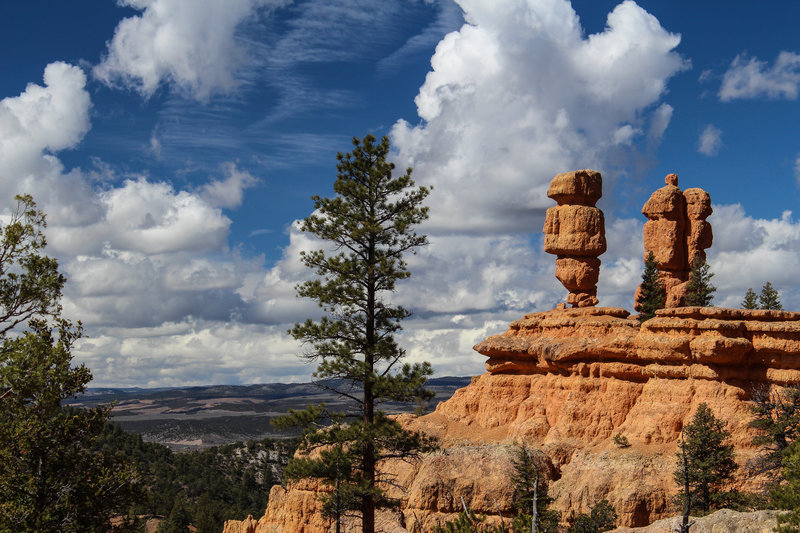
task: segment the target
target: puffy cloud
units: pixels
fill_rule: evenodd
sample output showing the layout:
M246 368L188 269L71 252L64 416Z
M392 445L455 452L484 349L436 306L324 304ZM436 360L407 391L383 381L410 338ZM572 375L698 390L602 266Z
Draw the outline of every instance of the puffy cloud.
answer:
M747 288L753 288L757 291L766 281L770 281L781 293L784 308L793 309L800 307L800 295L795 288L796 278L794 271L785 266L800 263L800 222L792 218L791 212L783 212L779 218L759 219L747 216L741 205L714 206L715 212L709 219L714 228L714 245L709 251L709 263L715 275L712 281L719 289L714 301L716 305L739 307Z
M286 334L285 327L190 319L146 328L104 328L90 338L84 339L75 347L81 358L93 371L95 385L152 387L204 385L226 383L258 383L307 381L314 368L304 365L293 355L298 349L297 343Z
M664 103L658 107L653 114L650 127L648 134L650 138L656 141L660 141L662 138L671 120L674 109L671 105Z
M75 147L90 129L89 113L91 106L90 96L86 90L86 77L80 68L61 62L48 64L44 72L44 86L30 83L21 95L0 100L0 195L7 199L19 193L29 193L46 209L52 221L74 224L82 223L96 216L97 210L93 204L91 191L78 172L64 173L63 165L53 154L61 150Z
M724 75L719 92L719 96L722 101L737 99L767 97L772 98L782 98L793 100L797 98L800 84L800 55L792 52L782 51L777 57L772 67L754 57L749 58L744 54L737 55Z
M58 253L81 255L101 253L104 249L147 254L158 254L184 252L205 252L220 251L225 247L230 221L220 210L207 203L198 196L186 191L174 191L170 185L164 182L150 182L143 178L125 180L121 186L98 193L96 197L103 215L91 224L79 227L65 226L56 224L49 230L53 238L53 247Z
M281 5L287 2L279 0L228 0L224 2L213 0L119 0L122 4L144 11L141 15L126 18L119 23L112 39L108 44L108 53L94 69L94 76L110 85L118 84L135 89L146 97L150 97L162 83L168 83L179 91L200 100L207 100L212 94L229 93L237 86L235 72L246 57L246 51L235 39L236 28L259 7Z
M464 232L526 231L541 224L543 212L551 204L544 193L552 176L569 168L603 168L616 146L633 142L643 123L650 116L664 124L669 112L664 107L652 108L663 94L667 79L688 65L674 50L681 38L664 30L655 18L630 1L621 3L608 16L606 31L584 38L578 19L568 2L557 0L528 3L501 1L490 3L467 0L459 1L468 24L441 40L431 61L432 69L415 100L422 123L414 126L400 119L391 131L400 164L413 166L418 182L432 185L430 230Z
M708 156L716 156L722 146L722 142L721 137L722 131L718 128L710 124L709 123L700 135L698 143L698 152Z
M238 207L242 202L244 190L254 186L259 182L248 172L238 170L234 163L229 162L223 165L222 169L226 176L222 181L214 180L204 185L201 191L201 197L206 200L209 204L220 207L231 208Z

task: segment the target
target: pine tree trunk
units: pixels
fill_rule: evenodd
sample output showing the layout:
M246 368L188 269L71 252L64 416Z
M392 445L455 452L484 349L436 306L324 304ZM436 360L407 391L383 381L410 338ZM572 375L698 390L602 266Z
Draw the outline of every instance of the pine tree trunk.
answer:
M374 400L373 381L374 365L375 329L376 285L374 277L375 251L375 243L371 238L368 253L367 315L366 320L366 347L365 354L366 364L364 384L364 406L363 419L366 431L371 431L374 420ZM366 437L364 444L363 461L364 473L367 483L368 491L362 498L362 533L375 533L375 503L372 489L375 482L375 451L371 437Z

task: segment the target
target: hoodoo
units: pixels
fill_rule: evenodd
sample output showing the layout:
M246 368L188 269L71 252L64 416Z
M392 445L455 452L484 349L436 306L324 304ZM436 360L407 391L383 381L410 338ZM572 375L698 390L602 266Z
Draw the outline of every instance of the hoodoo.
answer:
M601 194L601 174L586 169L555 176L547 194L559 204L548 211L545 226L545 250L556 255L556 275L570 292L567 302L573 306L532 313L512 323L506 332L478 343L474 349L487 358L486 371L427 416L399 416L403 424L439 437L443 449L414 464L398 462L393 466L396 497L402 501L401 509L379 515L384 532L424 532L456 516L464 504L495 523L512 513L511 461L514 444L521 441L538 451L539 470L550 480L551 507L567 522L605 498L615 508L620 526L640 526L677 512L669 504L678 490L673 480L676 446L682 427L689 422L701 402L726 422L739 466L734 488L751 491L759 487L760 478L746 475L748 464L758 452L752 444L750 399L754 390L766 387L774 389L800 381L800 313L708 307L680 307L691 262L704 256L713 238L706 218L711 212L710 196L700 189L679 190L673 173L645 204L644 250L653 251L668 292L667 307L642 324L622 308L597 307L598 256L606 249L602 211L593 206ZM229 522L226 533L324 532L331 526L322 517L316 494L325 488L308 480L290 486L273 488L266 513L258 522ZM620 447L615 436L624 437L629 446Z
M705 250L712 245L713 237L711 225L705 219L712 214L710 195L701 188L691 188L682 192L678 187L678 175L670 174L665 177L666 185L654 192L641 211L648 219L644 226L643 234L645 258L652 252L656 261L660 279L666 291L666 307L678 307L684 304L691 268L695 261L705 261L706 257Z
M547 194L559 204L547 210L544 228L544 251L557 255L555 276L570 291L566 302L574 307L594 306L599 302L596 296L600 265L599 256L606 251L605 227L603 212L594 205L602 195L602 178L600 173L592 170L581 170L557 175L551 182Z

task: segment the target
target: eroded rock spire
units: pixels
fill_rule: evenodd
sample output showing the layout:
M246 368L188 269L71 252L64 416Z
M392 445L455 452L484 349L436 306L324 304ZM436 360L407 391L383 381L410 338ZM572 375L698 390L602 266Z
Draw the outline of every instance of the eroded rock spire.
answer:
M645 257L652 251L659 271L659 279L663 282L666 293L665 307L679 307L683 305L687 289L691 267L695 260L704 261L706 257L705 250L711 246L713 238L711 225L705 220L712 212L710 195L701 188L692 188L681 191L678 187L678 175L670 174L665 177L665 186L655 191L643 207L642 212L648 219L644 226L643 234Z
M606 251L606 244L603 213L595 205L602 195L602 178L600 173L592 170L579 170L560 174L554 177L550 184L547 195L559 204L547 210L544 228L545 237L544 250L549 253L557 255L555 275L569 292L567 303L575 307L595 306L599 301L596 296L600 265L599 256Z

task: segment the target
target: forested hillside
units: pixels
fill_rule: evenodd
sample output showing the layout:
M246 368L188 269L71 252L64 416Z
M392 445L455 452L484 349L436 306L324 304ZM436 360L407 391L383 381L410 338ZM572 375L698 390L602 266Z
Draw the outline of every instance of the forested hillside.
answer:
M189 524L193 525L198 533L220 533L225 519L232 517L262 514L266 506L269 490L274 484L279 483L282 470L296 445L295 441L271 439L235 443L203 450L178 453L161 444L145 442L140 435L127 433L116 424L107 424L98 443L103 450L131 462L139 473L142 489L139 500L129 511L132 516L142 517L152 515L165 518L157 530L161 533L186 532ZM132 530L141 530L144 521L140 518Z

